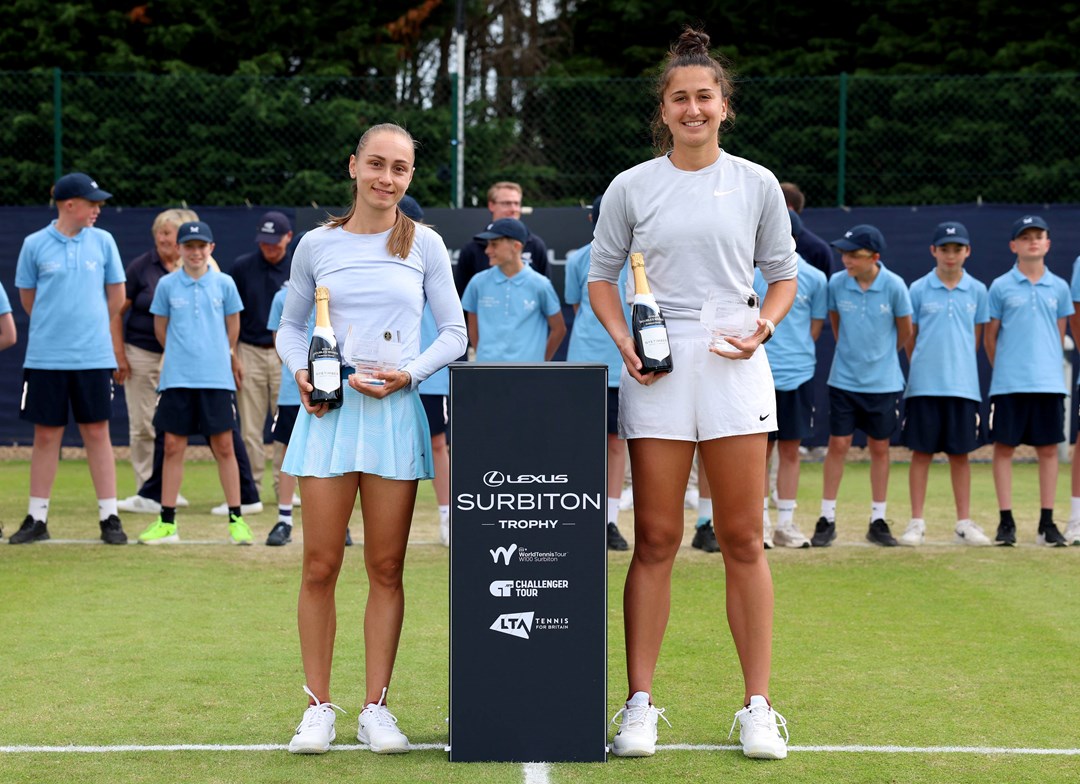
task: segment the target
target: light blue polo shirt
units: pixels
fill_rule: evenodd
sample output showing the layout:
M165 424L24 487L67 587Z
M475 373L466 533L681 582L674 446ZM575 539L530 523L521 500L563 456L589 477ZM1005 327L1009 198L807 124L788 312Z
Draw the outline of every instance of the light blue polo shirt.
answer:
M568 254L565 271L564 298L567 305L579 305L573 322L567 350L567 362L602 362L608 364L608 388L618 388L624 362L621 353L609 334L596 316L591 306L587 282L590 264L591 243ZM617 282L617 290L627 324L631 324L631 309L625 297L628 266L624 265Z
M1066 393L1063 365L1064 357L1058 319L1072 315L1074 311L1068 285L1064 280L1047 269L1037 283L1033 284L1015 266L993 281L989 291L989 314L991 319L1000 321L990 392L990 396L1017 393Z
M442 367L418 385L418 391L423 395L447 396L449 392L449 371L447 366ZM438 335L438 327L429 305L425 303L421 320L421 333L420 352L425 351L436 339Z
M816 320L826 320L828 313L828 280L823 272L807 262L802 256L798 256L796 296L788 313L776 327L774 335L764 346L773 375L775 388L780 391L792 391L813 378L816 367L816 353L815 342L811 334L811 321ZM755 266L754 289L764 301L767 285L759 270Z
M933 396L956 397L980 402L982 398L978 373L975 326L988 323L989 317L988 288L965 271L954 289L947 288L934 269L911 284L910 295L913 309L912 320L919 330L910 364L905 397Z
M11 304L5 289L0 282L0 316L12 312Z
M300 406L301 402L299 391L294 377L285 363L282 363L281 377L277 405ZM287 295L288 283L286 282L275 295L272 301L268 317L267 329L272 332L277 332L280 325L284 304ZM314 309L307 329L310 336L314 321Z
M479 336L476 360L483 362L543 362L549 330L547 318L561 312L561 306L551 280L527 266L511 278L507 278L498 267L492 267L476 275L470 280L462 297L463 310L477 314Z
M869 288L864 291L855 279L842 270L832 275L828 285L828 311L839 313L839 330L828 385L846 391L877 394L902 391L905 385L898 354L896 319L911 315L912 309L908 289L902 278L889 270L879 261L879 273Z
M67 237L57 230L54 223L26 237L18 258L15 281L16 288L36 290L29 326L28 343L24 364L25 368L60 370L115 369L117 366L110 333L106 285L125 282L125 275L116 244L111 234L95 227L85 227L74 237Z
M1072 272L1070 289L1071 297L1073 303L1080 302L1080 255L1074 261Z
M223 389L235 391L225 317L244 309L234 280L226 274L210 270L197 280L192 279L182 267L162 277L157 286L150 310L156 316L168 317L165 351L158 391L173 388Z

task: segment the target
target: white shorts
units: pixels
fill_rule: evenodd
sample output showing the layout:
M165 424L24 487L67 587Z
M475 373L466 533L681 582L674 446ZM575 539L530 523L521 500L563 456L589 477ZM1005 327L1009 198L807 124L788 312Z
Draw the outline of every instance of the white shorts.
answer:
M673 371L647 386L638 384L623 367L619 390L619 436L626 439L653 438L699 442L723 437L774 431L777 427L774 383L765 349L759 348L750 360L729 360L708 351L708 336L698 322L668 320L668 330L672 353Z

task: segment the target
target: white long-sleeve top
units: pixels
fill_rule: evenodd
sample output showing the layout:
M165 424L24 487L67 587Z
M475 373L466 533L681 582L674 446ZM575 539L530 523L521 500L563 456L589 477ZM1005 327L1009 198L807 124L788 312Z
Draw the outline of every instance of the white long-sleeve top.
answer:
M317 285L328 287L331 325L341 347L351 326L354 337L382 340L387 334L402 346L399 369L410 372L413 387L464 353L467 343L464 316L454 282L449 256L441 237L431 228L418 224L410 255L405 259L394 256L386 249L390 231L374 234L357 234L324 226L309 231L300 240L293 256L290 281L277 338L278 352L292 374L308 366L308 322ZM420 353L421 318L426 300L430 305L439 335L427 349Z
M716 163L694 172L677 169L666 155L646 162L616 175L603 196L603 205L592 245L589 281L602 280L615 284L629 252L642 252L649 285L667 319L697 319L710 290L752 292L755 262L767 283L797 277L797 257L787 209L777 178L764 167L722 151Z

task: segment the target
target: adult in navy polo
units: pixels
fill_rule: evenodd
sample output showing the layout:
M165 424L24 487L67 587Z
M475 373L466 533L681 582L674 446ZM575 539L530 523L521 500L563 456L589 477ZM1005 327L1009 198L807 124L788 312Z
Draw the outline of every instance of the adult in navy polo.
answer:
M519 183L503 181L494 183L488 190L488 206L492 223L504 219L513 219L519 222L522 214L523 190ZM455 270L455 281L459 295L463 294L469 282L475 275L488 269L490 264L485 252L486 240L479 239L478 234L460 250ZM540 236L530 231L524 241L521 254L523 262L526 266L545 276L549 275L546 243Z
M281 361L274 346L273 333L266 328L274 297L289 278L291 265L288 248L293 237L292 226L287 216L277 210L264 213L258 223L255 238L257 249L236 258L229 272L234 280L243 304L239 339L233 363L237 387L238 410L243 438L251 463L255 485L261 490L266 460L264 437L267 417L273 418L276 414L281 378ZM279 470L275 468L273 474L274 492L278 490Z
M462 298L462 308L466 312L469 337L476 349L476 360L483 362L538 362L549 361L561 343L566 331L559 300L549 278L524 265L521 255L529 230L517 219L505 218L493 222L486 231L475 236L487 243L485 249L491 268L474 276L468 285Z
M20 417L35 424L30 476L30 502L27 517L9 542L19 544L48 539L47 514L64 430L71 408L86 449L88 464L98 500L98 517L103 542L114 544L127 542L117 514L115 462L107 423L111 413L112 373L117 367L110 332L110 320L123 305L125 273L112 235L94 226L104 203L111 196L86 174L77 172L62 176L52 187L58 217L47 226L25 238L18 260L15 282L22 305L30 318Z

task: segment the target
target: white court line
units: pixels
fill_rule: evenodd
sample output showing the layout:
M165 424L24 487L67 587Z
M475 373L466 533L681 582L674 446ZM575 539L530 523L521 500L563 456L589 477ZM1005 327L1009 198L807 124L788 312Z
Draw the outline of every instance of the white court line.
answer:
M869 753L922 754L1045 755L1080 756L1080 748L1066 748L1054 749L960 746L920 747L913 746L871 745L807 745L803 746L789 746L789 751L796 753ZM169 745L51 746L0 746L0 754L39 753L118 753L122 752L231 751L287 751L286 744L257 744L235 745L207 744L176 744ZM662 744L657 746L657 750L690 751L740 751L742 746L732 745ZM528 784L540 784L547 776L547 763L526 763L526 775L530 773L530 766L537 766L536 775L543 775L545 778L527 779ZM359 744L336 744L331 746L331 751L367 750L368 746ZM413 750L446 750L445 744L411 744Z
M537 763L533 762L523 764L524 772L524 784L549 784L550 780L549 775L549 763Z
M287 744L256 744L234 745L208 744L175 744L173 745L124 745L100 746L0 746L0 753L90 753L151 752L201 751L219 752L224 751L287 751ZM360 744L333 744L330 751L345 751L368 750L368 746ZM445 744L429 744L415 743L410 745L411 750L446 750Z
M884 745L880 746L862 745L835 746L829 745L810 745L804 746L790 745L787 749L792 752L882 753L931 754L944 754L961 753L986 755L995 754L1026 755L1053 755L1080 756L1080 748L1064 749L1049 749L1025 748L957 746L927 747L901 746ZM727 745L666 744L657 746L658 750L722 751L741 750L741 746Z

